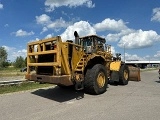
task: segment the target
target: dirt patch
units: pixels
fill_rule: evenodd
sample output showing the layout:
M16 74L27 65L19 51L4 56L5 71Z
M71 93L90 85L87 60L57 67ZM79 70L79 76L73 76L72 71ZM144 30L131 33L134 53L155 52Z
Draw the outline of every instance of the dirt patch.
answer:
M25 77L23 76L11 76L7 77L8 76L4 77L0 77L0 81L7 81L20 80L25 80Z

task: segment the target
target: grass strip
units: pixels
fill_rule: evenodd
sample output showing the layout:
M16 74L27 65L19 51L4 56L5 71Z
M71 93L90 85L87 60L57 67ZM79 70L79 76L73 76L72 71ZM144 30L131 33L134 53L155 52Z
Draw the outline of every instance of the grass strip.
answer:
M8 67L10 68L0 68L0 77L4 77L15 76L24 76L25 74L25 72L20 72L20 68L18 68L10 67L12 68Z
M20 76L24 76L26 74L24 73L16 72L12 73L14 72L10 73L0 73L0 77L11 77Z
M23 83L16 85L2 86L0 88L0 94L10 93L14 92L23 91L35 89L40 88L49 87L54 85L52 84L41 84L37 82L23 82Z

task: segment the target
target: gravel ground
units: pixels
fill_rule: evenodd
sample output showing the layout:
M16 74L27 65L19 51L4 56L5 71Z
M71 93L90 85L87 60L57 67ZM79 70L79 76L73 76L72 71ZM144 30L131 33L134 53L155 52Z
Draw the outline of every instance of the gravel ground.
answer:
M19 80L25 80L24 76L11 76L9 77L0 77L0 81L6 81Z
M105 93L100 95L92 95L86 94L82 91L75 91L71 89L64 89L57 87L59 86L55 86L48 88L42 88L30 91L26 91L6 94L0 95L0 120L160 120L160 82L158 76L157 70L152 71L147 71L141 72L141 81L139 82L129 81L129 84L125 86L119 85L107 85L109 87Z

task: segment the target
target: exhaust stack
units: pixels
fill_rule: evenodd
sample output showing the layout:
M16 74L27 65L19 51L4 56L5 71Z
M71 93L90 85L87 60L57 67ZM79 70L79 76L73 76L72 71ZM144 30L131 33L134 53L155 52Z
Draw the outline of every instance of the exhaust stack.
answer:
M77 32L77 31L74 32L75 40L75 44L78 44L79 46L79 36Z

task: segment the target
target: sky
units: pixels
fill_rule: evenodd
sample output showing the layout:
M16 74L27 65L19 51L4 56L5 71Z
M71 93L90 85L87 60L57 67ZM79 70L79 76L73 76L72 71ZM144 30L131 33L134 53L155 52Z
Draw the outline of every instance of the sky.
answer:
M114 56L116 52L122 54L122 59L124 59L124 54L126 60L160 60L160 0L0 0L0 46L3 46L6 50L8 54L8 60L15 61L16 57L21 56L25 58L27 51L27 43L32 41L39 40L56 36L60 35L64 42L68 39L74 40L74 31L78 32L80 37L93 34L106 38L106 44L110 44L112 47L112 52Z

